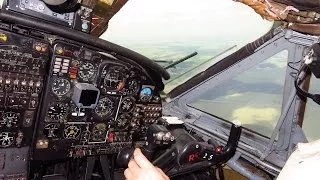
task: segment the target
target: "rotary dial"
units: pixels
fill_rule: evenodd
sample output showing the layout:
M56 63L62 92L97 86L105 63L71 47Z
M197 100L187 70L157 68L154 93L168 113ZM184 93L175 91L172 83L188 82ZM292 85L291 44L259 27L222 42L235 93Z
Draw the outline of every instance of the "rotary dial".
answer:
M3 132L1 133L0 134L0 147L7 147L11 146L14 142L14 135L12 133L8 132Z
M90 80L93 76L94 78L95 72L96 72L95 67L92 63L86 62L82 64L79 68L79 72L78 74L80 78L86 81Z
M17 124L18 120L19 114L14 112L5 112L4 114L3 112L2 119L0 121L0 125L3 126L5 126L9 128Z
M62 119L66 116L67 112L67 106L66 104L58 103L56 104L55 104L49 107L48 114L48 116L51 120L58 121Z
M95 112L98 116L103 117L107 117L109 116L114 112L115 108L114 102L109 98L107 97L105 97L99 100L97 105L95 109Z
M70 90L71 89L71 85L69 81L66 79L60 78L58 78L54 80L52 84L52 91L55 95L59 96L63 96L67 94Z
M72 125L68 126L64 129L64 138L69 139L75 139L80 135L81 131L81 130L78 126Z

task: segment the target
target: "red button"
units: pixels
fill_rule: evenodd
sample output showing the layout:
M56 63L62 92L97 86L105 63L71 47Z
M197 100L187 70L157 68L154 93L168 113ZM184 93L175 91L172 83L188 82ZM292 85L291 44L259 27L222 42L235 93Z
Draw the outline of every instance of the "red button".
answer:
M114 140L114 134L110 132L108 134L108 142L112 143Z
M70 70L70 73L72 73L76 74L78 70L75 68L70 68L69 72Z

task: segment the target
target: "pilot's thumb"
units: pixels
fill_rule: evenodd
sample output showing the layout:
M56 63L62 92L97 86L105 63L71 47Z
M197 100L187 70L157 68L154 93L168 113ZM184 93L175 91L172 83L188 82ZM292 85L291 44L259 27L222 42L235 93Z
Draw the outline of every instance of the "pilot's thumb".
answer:
M136 150L135 148L134 155L134 159L138 165L142 168L154 168L153 164L142 154L141 150L137 148Z

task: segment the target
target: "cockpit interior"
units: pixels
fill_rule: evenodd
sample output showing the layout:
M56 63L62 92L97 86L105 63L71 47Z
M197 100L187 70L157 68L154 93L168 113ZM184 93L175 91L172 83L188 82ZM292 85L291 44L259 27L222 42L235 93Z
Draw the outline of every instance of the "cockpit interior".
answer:
M266 19L275 21L267 32L255 40L235 50L233 46L196 67L202 69L197 73L182 72L180 76L193 74L189 78L182 81L172 74L180 72L176 67L199 53L194 52L173 62L152 59L133 50L101 38L108 29L109 22L118 11L135 0L4 0L0 12L0 180L63 180L90 179L119 180L124 179L123 173L132 157L135 148L140 148L144 155L172 179L190 179L194 180L217 179L276 179L298 144L309 142L302 126L306 109L307 100L320 104L320 96L309 91L310 81L320 77L320 65L316 58L320 56L318 23L320 15L319 6L290 1L253 1L240 0L232 4L244 4ZM281 90L281 96L263 97L264 99L273 98L279 108L279 112L275 112L264 104L257 103L252 107L248 105L235 111L231 109L246 100L257 102L243 88L244 86L254 92L264 89L272 94ZM254 115L259 125L253 128L236 115L242 113L241 117L246 117L251 107L259 115L270 111L276 120L271 124ZM237 76L242 73L251 78L249 84L256 81L261 77L249 72L254 67L256 74L263 74L263 80L268 79L281 84L281 88L260 83L259 88L245 84L241 85L244 80ZM221 107L218 102L209 112L211 105L206 103L206 97L200 105L194 102L205 94L210 99L219 94L231 93L223 99L218 97L216 102L227 100L233 103ZM225 112L229 108L235 118L219 117L222 107ZM275 79L271 74L276 72L280 63L283 73ZM275 56L277 62L268 64L262 63ZM231 100L244 94L248 96L238 101ZM212 64L205 69L199 67L207 62ZM285 58L276 56L285 50ZM174 81L178 84L165 90ZM265 130L266 123L272 128ZM311 83L311 87L317 87L316 83ZM219 56L219 61L213 62ZM265 7L262 11L258 7Z

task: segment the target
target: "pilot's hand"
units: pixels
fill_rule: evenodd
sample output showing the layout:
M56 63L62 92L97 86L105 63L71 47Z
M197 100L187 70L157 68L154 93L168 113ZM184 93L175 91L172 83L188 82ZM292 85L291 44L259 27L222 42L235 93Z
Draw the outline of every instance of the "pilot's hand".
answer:
M128 167L124 172L124 174L127 180L169 180L169 178L160 168L156 168L142 153L140 149L136 149L133 155L133 159L129 162Z

